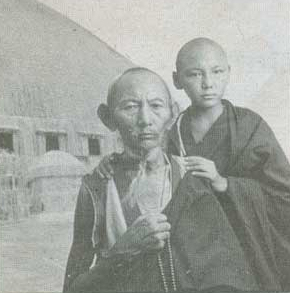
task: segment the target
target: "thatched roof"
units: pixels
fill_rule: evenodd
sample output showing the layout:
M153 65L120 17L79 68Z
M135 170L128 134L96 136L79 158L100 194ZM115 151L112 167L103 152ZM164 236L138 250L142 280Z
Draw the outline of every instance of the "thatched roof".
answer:
M7 115L38 117L70 118L82 120L96 120L96 106L105 98L108 85L112 78L134 64L116 52L106 44L86 30L62 15L41 4L34 0L1 0L0 7L0 114Z

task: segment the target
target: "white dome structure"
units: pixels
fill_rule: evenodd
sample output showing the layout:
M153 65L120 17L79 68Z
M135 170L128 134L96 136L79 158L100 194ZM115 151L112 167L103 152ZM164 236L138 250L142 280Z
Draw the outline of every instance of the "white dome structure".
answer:
M86 172L85 166L76 158L70 154L62 151L50 151L39 157L34 160L34 162L28 171L28 178L33 179L43 177L52 177L73 176L83 176Z
M84 166L78 159L67 153L60 151L51 151L46 153L42 156L37 158L30 168L28 170L28 184L31 196L31 206L32 212L47 211L62 211L73 210L80 185L82 176L87 172Z

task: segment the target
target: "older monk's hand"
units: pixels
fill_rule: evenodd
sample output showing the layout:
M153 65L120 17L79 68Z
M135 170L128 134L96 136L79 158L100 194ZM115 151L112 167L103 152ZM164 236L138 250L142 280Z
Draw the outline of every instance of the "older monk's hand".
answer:
M170 229L171 227L167 220L167 217L163 214L157 214L149 213L140 216L136 220L128 229L120 239L116 243L110 251L110 256L119 255L123 255L132 256L137 254L143 252L162 249L164 247L166 239L168 239L170 235Z

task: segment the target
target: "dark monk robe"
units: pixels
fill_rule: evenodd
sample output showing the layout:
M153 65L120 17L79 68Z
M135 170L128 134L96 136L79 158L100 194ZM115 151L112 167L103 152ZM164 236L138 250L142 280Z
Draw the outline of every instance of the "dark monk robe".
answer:
M152 212L157 208L159 212L165 208L171 198L171 164L167 161L165 165L158 168L149 176L140 171L140 162L135 159L129 158L119 154L115 154L112 164L114 171L114 182L118 191L117 196L112 187L112 181L100 178L96 172L84 177L78 198L75 216L73 242L68 261L64 287L65 292L123 291L162 291L165 287L162 279L156 251L137 255L127 260L116 258L106 258L105 252L111 245L113 236L117 234L116 230L122 230L121 224L123 214L129 227L140 215L150 211ZM162 260L165 275L169 273L168 257ZM118 208L118 199L120 199L121 206L123 213ZM165 247L164 252L169 255ZM169 289L172 281L170 279ZM111 200L107 199L111 196Z
M171 243L174 265L174 270L178 289L202 289L227 286L242 290L286 290L290 287L288 279L290 252L288 244L290 240L288 228L290 222L289 189L290 170L287 160L270 129L259 116L248 110L233 107L229 102L224 101L224 111L200 143L196 145L186 125L186 112L181 122L180 132L183 137L184 148L187 155L203 156L214 161L221 175L228 178L228 190L221 194L215 194L207 181L193 176L189 173L181 180L164 212L172 226L171 233ZM94 270L89 270L95 255L99 253L106 239L105 214L106 181L94 174L85 177L78 200L75 217L74 239L67 267L64 291L75 288L77 292L89 292L110 290L117 291L159 291L163 289L156 253L138 255L127 262L101 260L100 253ZM172 153L179 154L180 147L176 124L170 134L170 149ZM171 290L171 277L167 245L162 253L166 279ZM131 168L135 164L120 161L116 158L113 171L118 172L118 166ZM92 199L96 199L95 210Z
M170 134L169 147L171 152L178 155L182 149L188 156L200 156L214 161L220 174L228 179L228 190L222 194L214 193L205 180L200 180L198 185L196 180L188 174L182 181L179 190L180 195L187 203L180 219L176 224L176 231L185 224L181 221L187 212L192 214L191 231L183 231L185 238L175 234L176 244L184 254L184 263L188 263L191 278L187 286L199 289L210 285L221 284L228 284L243 290L252 289L252 284L241 284L234 271L234 263L241 261L240 256L249 266L249 275L253 276L258 290L290 290L290 166L272 131L261 117L249 110L233 106L229 101L223 101L224 110L222 114L208 131L201 142L196 143L189 128L189 110L185 111L183 117L173 127ZM231 257L231 248L237 252L236 257ZM235 268L243 270L245 266L241 265Z
M172 198L163 211L172 225L171 237L170 241L173 258L174 280L178 290L186 288L197 289L205 289L211 287L229 286L240 289L258 289L250 268L232 230L228 231L220 209L211 208L213 196L208 195L208 187L199 179L187 174L177 189L173 181L172 188L176 189ZM165 290L157 255L155 251L137 255L127 261L116 259L107 259L103 257L102 252L107 247L106 210L108 181L100 178L96 173L84 177L79 195L75 214L74 233L73 243L68 261L64 287L64 291L71 292L119 291L124 292L131 291L135 292L142 291L152 292ZM138 168L139 162L125 159L121 155L116 155L113 162L114 176L117 186L122 187L121 182L131 181ZM174 290L170 258L169 246L167 244L161 254L162 264L167 286L170 291ZM216 265L210 258L211 250L215 250L217 261ZM138 210L130 213L136 219L138 215ZM172 164L172 177L177 172ZM97 254L96 266L91 267ZM205 265L203 259L204 255L207 255ZM220 222L216 221L216 217L220 218ZM127 218L127 222L133 222ZM204 205L208 206L204 210Z

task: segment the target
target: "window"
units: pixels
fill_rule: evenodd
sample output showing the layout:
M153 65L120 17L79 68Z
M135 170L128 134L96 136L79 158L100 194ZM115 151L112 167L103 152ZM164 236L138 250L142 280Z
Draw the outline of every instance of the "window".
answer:
M89 155L94 156L100 155L100 144L99 139L94 137L90 137L89 139L88 137L88 145L89 151Z
M11 132L0 132L0 149L3 149L9 152L13 152L14 151L13 142L13 133Z
M57 150L61 149L59 147L59 138L57 134L47 134L45 135L46 139L46 152L53 150Z
M36 155L42 155L46 153L47 152L54 150L58 150L66 152L68 151L67 136L67 134L63 132L46 131L42 130L38 130L37 132L36 130L36 138L35 151Z

